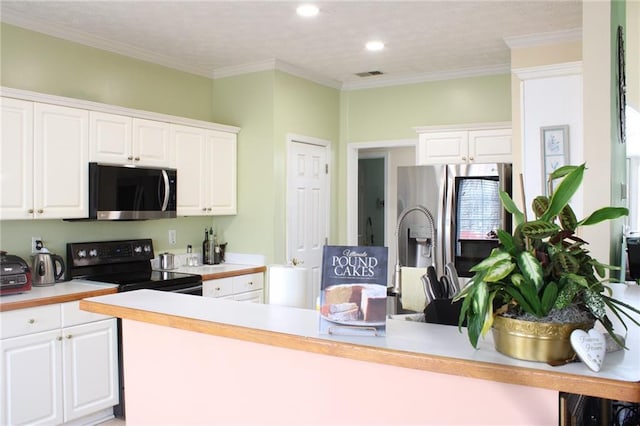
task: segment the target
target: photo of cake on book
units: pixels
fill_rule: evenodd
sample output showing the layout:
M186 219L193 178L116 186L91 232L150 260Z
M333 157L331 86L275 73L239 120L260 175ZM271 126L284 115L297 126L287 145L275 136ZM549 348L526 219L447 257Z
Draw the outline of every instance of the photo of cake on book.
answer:
M325 246L323 254L323 267L321 281L320 304L320 333L333 334L385 335L386 319L387 271L387 247L359 246Z

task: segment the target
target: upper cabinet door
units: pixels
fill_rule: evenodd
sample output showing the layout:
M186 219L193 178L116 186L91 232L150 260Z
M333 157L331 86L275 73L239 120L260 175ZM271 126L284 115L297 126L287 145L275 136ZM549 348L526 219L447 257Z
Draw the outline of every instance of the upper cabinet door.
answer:
M134 164L134 155L132 145L132 118L125 116L92 111L90 114L90 161L94 162L114 164Z
M88 214L88 162L89 154L88 132L89 111L66 107L36 103L34 110L34 206L36 219L69 218L86 218Z
M417 153L417 163L422 165L439 164L462 164L468 162L468 131L452 131L450 132L445 132L423 133L419 135L419 139Z
M237 214L237 134L211 131L208 134L208 140L211 151L211 181L212 185L210 193L210 204L213 215L232 215Z
M512 163L512 133L511 129L489 129L487 130L477 130L469 132L469 158L470 162L481 163Z
M440 132L430 132L420 133L417 152L417 164L427 165L436 164L460 164L483 163L512 163L511 129L503 128L488 128L479 130L460 130Z
M171 139L175 149L175 163L177 171L177 215L186 216L211 214L206 211L206 200L210 179L210 167L206 161L207 154L206 145L206 131L200 128L178 125L171 125Z
M173 167L169 134L170 128L168 123L158 121L134 118L126 116L92 111L90 115L90 161L104 163L124 165L135 165L155 167Z
M33 215L33 102L1 97L1 124L0 157L0 219L31 219Z
M135 164L156 167L175 167L175 161L173 157L170 136L170 124L152 120L133 118L133 156Z

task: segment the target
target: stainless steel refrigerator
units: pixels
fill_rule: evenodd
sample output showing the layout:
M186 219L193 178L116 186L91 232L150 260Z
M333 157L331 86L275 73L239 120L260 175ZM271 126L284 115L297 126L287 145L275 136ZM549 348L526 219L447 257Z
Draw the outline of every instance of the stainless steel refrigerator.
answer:
M489 254L492 249L498 246L496 231L501 228L511 233L511 215L504 210L499 198L499 191L512 192L511 164L464 164L398 167L398 209L397 246L400 266L425 267L435 265L438 276L443 275L445 264L453 262L460 277L470 277L469 269Z

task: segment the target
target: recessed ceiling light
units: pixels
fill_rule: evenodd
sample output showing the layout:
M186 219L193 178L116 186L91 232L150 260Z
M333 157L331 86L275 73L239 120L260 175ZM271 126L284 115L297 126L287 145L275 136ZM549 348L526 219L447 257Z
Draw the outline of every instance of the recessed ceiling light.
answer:
M379 51L385 48L384 42L375 40L376 41L370 41L366 43L366 49L370 51Z
M296 10L296 12L299 16L306 17L312 17L316 16L319 12L319 8L316 6L312 4L304 4L299 6Z

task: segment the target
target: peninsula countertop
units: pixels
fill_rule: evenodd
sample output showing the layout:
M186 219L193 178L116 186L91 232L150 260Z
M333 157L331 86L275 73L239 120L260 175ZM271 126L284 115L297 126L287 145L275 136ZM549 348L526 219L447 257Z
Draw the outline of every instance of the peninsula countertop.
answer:
M607 354L601 370L597 373L589 370L581 361L553 368L546 364L513 359L496 352L489 333L476 350L471 347L465 333L460 333L457 327L388 319L386 337L322 335L318 330L318 311L278 306L246 303L147 290L129 292L89 298L81 301L79 306L84 310L157 325L285 348L413 369L587 395L640 403L640 333L631 333L627 337L628 349Z

